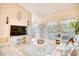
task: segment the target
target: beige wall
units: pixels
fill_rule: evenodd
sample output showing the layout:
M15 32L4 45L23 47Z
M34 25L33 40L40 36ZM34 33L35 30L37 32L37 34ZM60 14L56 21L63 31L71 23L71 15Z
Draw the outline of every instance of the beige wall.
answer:
M31 24L31 17L32 17L31 13L27 11L17 4L0 4L0 38L5 38L9 37L10 35L10 25L16 25L27 26L28 19L30 22L30 26ZM9 24L6 24L6 19L7 15L9 18ZM21 19L18 19L19 16L22 16ZM18 17L18 14L20 12L22 13L20 13ZM2 39L0 39L0 40L1 40Z

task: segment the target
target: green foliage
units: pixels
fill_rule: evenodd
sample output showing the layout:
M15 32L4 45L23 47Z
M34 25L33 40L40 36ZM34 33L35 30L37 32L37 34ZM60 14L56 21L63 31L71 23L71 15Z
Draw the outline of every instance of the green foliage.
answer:
M73 21L75 22L71 22L70 25L71 28L74 28L76 33L79 32L79 21Z

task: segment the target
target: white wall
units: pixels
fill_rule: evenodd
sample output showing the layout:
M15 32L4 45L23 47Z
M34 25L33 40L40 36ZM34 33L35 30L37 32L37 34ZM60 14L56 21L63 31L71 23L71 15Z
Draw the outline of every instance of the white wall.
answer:
M31 25L31 13L25 10L20 6L17 4L0 4L0 37L9 37L10 35L10 25L16 25L27 26L28 19L30 22ZM9 18L9 24L6 24L6 19L7 15ZM16 18L18 17L18 14L20 12L22 13L20 14L19 15L19 16L23 16L22 17L21 19Z

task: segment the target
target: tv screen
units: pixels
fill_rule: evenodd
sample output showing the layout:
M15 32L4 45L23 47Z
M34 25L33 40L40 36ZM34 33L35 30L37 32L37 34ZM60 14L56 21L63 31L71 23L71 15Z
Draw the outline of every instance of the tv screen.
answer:
M10 30L10 35L12 36L23 35L27 35L27 26L23 26L11 25Z

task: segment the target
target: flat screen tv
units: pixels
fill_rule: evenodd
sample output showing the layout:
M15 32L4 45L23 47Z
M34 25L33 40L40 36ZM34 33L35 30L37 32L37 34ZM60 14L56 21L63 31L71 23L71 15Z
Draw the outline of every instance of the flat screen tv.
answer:
M27 35L27 26L23 26L11 25L10 30L10 36L16 36L23 35Z

